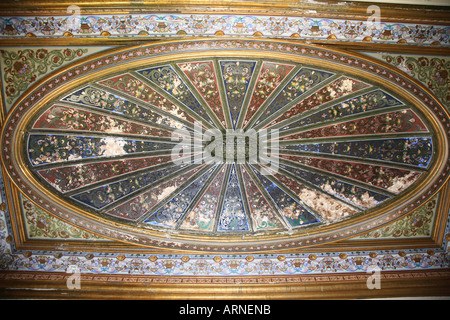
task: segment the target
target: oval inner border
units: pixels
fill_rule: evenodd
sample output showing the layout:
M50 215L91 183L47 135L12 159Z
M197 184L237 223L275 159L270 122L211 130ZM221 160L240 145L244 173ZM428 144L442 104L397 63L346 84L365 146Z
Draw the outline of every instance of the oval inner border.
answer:
M359 54L308 45L301 45L286 41L274 41L234 39L214 40L205 39L201 40L170 41L142 46L114 49L81 59L43 78L29 89L14 105L5 122L2 134L2 161L10 178L24 195L41 208L73 225L111 239L141 245L198 251L263 251L305 247L332 242L365 233L400 218L412 210L416 209L438 192L448 178L448 141L449 115L441 103L422 85L402 72L386 64ZM259 57L269 51L274 59L308 64L333 69L378 83L382 88L392 84L391 90L400 98L409 102L425 114L435 136L433 136L434 161L430 166L427 176L396 200L385 207L378 206L366 214L316 229L304 230L281 236L265 235L244 237L240 236L218 236L180 235L172 234L168 240L166 232L144 229L103 219L81 209L49 192L34 176L27 166L22 151L24 147L23 134L27 125L40 108L61 94L91 81L93 71L98 79L132 68L185 58L188 51L191 58L224 57ZM10 158L8 151L17 156Z

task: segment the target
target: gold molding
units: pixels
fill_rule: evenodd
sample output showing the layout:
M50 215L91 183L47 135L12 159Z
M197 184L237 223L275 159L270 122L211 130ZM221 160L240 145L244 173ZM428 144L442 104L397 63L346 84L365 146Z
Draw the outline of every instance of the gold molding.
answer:
M137 37L129 38L125 37L121 38L113 37L88 37L79 38L31 38L11 39L0 39L0 47L46 46L132 46L163 42L167 41L167 37ZM321 46L321 45L340 50L359 52L371 52L376 53L380 52L393 53L402 53L428 55L446 56L450 55L450 48L446 47L432 46L423 46L410 44L406 45L398 44L390 44L363 42L345 41L317 40L293 39L284 40L299 44L309 44ZM191 37L180 37L171 37L172 41L195 40L199 38ZM265 39L269 41L275 40L271 38L249 37L246 39ZM221 40L228 38L220 36L215 36L214 39Z
M79 290L70 290L67 286L67 279L70 274L41 272L37 275L15 272L9 272L0 277L0 298L15 299L131 299L183 300L246 299L272 300L283 299L359 299L405 297L442 296L450 296L450 268L438 271L415 271L405 272L400 275L394 272L384 272L380 274L381 289L368 289L367 280L370 274L364 273L288 276L226 277L184 276L161 277L110 275L95 275L81 276Z

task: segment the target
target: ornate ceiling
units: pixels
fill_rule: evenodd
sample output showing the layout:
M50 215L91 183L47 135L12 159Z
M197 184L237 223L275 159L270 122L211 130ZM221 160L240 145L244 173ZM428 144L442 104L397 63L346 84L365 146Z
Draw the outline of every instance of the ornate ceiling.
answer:
M344 9L334 23L326 11L317 33L303 37L298 24L309 20L304 17L286 17L286 25L279 30L272 23L271 38L260 38L254 31L266 33L256 21L249 38L250 18L240 19L245 32L226 25L232 16L201 31L185 25L184 14L160 22L154 38L166 33L181 38L115 46L117 29L108 29L109 44L96 40L99 24L108 22L106 13L83 18L81 25L96 22L84 33L59 34L65 28L60 24L49 24L48 39L70 39L52 47L40 42L41 48L16 48L10 45L11 37L39 40L44 29L33 23L22 23L32 17L3 17L3 46L1 64L3 72L3 129L1 139L4 185L2 198L9 200L2 223L4 245L0 266L6 277L18 277L18 271L59 275L64 283L68 266L79 266L94 295L96 280L88 280L90 275L137 274L152 282L181 280L167 276L188 277L202 286L209 282L196 276L237 281L233 276L256 276L264 283L266 274L281 277L278 283L307 281L304 275L334 274L357 275L360 282L369 267L376 266L387 272L432 269L448 278L447 235L450 118L447 107L448 65L442 57L402 55L411 40L416 53L448 51L448 35L444 26L426 25L442 32L426 33L428 38L404 37L397 31L388 37L385 24L369 40L364 30L351 41L338 22L346 14ZM353 49L371 40L400 53L396 54L359 53ZM139 28L152 25L148 17L138 16L128 31L130 39L145 37ZM297 39L324 40L324 30L334 33L329 46L305 43ZM217 28L245 37L220 37ZM189 38L190 32L216 37ZM75 40L78 46L64 46ZM434 284L435 273L428 284Z
M117 228L117 239L133 239L135 243L163 246L174 245L161 239L168 232L181 248L232 248L236 251L261 249L255 242L278 248L302 246L305 232L319 235L330 242L331 230L346 227L353 234L359 232L350 227L353 219L359 225L372 223L373 216L395 213L400 216L408 202L415 206L429 198L422 194L437 179L446 180L447 156L438 150L447 149L447 139L439 130L448 123L435 99L409 79L372 61L340 52L283 42L276 43L259 40L197 40L167 43L122 50L68 68L53 78L48 78L35 92L45 92L43 103L23 101L11 113L3 142L4 160L14 180L42 200L42 206L60 211L60 215L80 226L84 217L98 216L99 225L125 224L124 229ZM217 130L214 161L208 163L207 130ZM243 145L235 145L238 132L256 139L243 141ZM263 153L264 141L272 143L265 157ZM190 52L191 59L178 58L183 51ZM424 98L422 103L414 100L413 91ZM120 65L110 64L119 57L125 60ZM435 104L437 109L433 114L425 107ZM13 160L8 154L24 154ZM231 138L232 157L227 157ZM91 73L89 66L96 66L96 73ZM344 236L340 235L333 234L334 241ZM251 147L257 153L249 156ZM390 87L386 79L394 79ZM234 156L242 150L242 158Z

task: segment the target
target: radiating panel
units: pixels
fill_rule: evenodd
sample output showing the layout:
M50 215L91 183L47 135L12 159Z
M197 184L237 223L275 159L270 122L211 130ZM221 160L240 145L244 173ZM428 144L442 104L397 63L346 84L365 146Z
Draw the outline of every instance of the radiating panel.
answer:
M111 183L103 185L87 191L73 195L70 197L89 206L96 209L99 209L111 204L120 199L147 186L164 179L169 175L173 174L187 166L187 164L183 164L179 165L173 166L141 174Z
M354 180L360 183L368 184L388 191L397 194L410 186L421 177L421 173L416 171L401 169L378 165L332 159L293 155L280 155L281 158L293 161L295 163L299 163L337 175ZM305 172L309 171L306 167Z
M300 190L296 192L305 196L313 209L317 205L324 206L324 203L333 203L333 200L327 200L321 204L316 198L327 194L332 195L354 206L364 209L375 207L391 197L390 196L364 188L363 186L359 186L328 176L310 171L281 164L280 168L285 170L305 182L319 188L319 194L304 186L300 187L297 187L297 183L287 180L288 186L291 184ZM335 210L350 213L356 213L350 208L346 208L342 206ZM278 174L278 178L282 181L288 178ZM337 208L340 204L336 204L333 208ZM325 212L330 209L326 209ZM314 196L309 196L311 194Z
M320 222L305 206L281 189L279 185L270 180L262 174L257 170L253 169L259 180L265 189L271 197L275 203L281 213L289 223L293 227L297 227L314 223Z
M261 231L282 228L283 226L282 222L280 221L277 213L271 206L256 184L250 176L246 169L242 167L243 182L245 187L246 196L248 201L248 204L251 215L253 226L254 231Z
M38 173L57 190L63 192L71 191L79 188L88 186L92 184L100 181L117 177L140 170L163 164L166 164L172 161L171 156L155 156L151 157L147 157L130 159L123 159L112 161L105 161L92 163L82 164L46 169L39 170Z
M346 77L341 77L318 90L308 97L304 99L285 112L269 124L273 125L310 110L312 110L328 102L347 96L352 93L369 87L370 85L352 78ZM263 119L259 119L256 123L256 125L260 123Z
M183 124L175 119L175 116L170 118L157 113L148 108L142 106L130 101L125 97L120 96L92 86L88 86L84 88L76 91L61 99L62 102L67 102L74 103L93 108L112 112L116 114L122 115L133 120L143 121L149 124L157 124L179 129L183 128ZM102 82L102 83L118 90L122 89L123 91L128 93L132 96L136 96L138 99L142 97L143 101L151 103L156 102L155 106L160 106L161 110L178 115L177 111L181 113L175 106L163 103L159 104L154 100L150 100L150 95L138 94L137 88L132 86L124 86L120 85L121 81L131 81L131 78L136 82L139 80L126 76ZM145 90L141 85L140 87Z
M178 106L170 102L168 99L157 92L142 81L134 76L127 73L122 75L113 77L99 82L99 84L125 94L130 97L135 98L141 101L181 119L190 122L194 122L193 118Z
M206 111L193 94L188 87L180 77L173 69L170 65L166 65L137 71L140 74L168 93L198 115L204 120L212 124L213 123Z
M239 182L235 165L231 165L231 171L230 171L222 204L222 208L219 219L218 228L218 232L231 231L249 231L249 225L242 196L242 187Z
M243 122L243 127L245 127L256 112L262 105L270 97L273 92L287 76L291 72L294 67L293 65L290 65L272 62L263 62L254 90L245 115L245 119Z
M328 72L320 70L302 67L292 79L288 82L280 93L276 97L267 107L263 113L258 120L262 120L267 117L271 116L284 107L293 101L300 97L311 89L333 75L333 73Z
M343 102L333 105L310 115L307 115L292 123L284 126L279 130L282 131L290 129L301 128L307 125L310 125L326 121L336 121L342 119L344 122L346 116L359 115L359 114L364 115L365 112L391 107L400 106L402 102L383 91L378 89L347 100ZM286 115L283 119L283 115L275 121L270 124L274 124L282 120L289 119L290 116Z
M225 94L227 101L232 124L234 129L235 128L248 90L249 85L256 63L252 61L242 61L220 61L220 64Z
M213 167L206 172L202 174L199 178L194 181L184 189L179 191L176 195L158 210L148 219L144 222L154 225L161 226L174 227L178 221L186 212L186 211L196 196L200 191L205 184L212 173L216 167Z
M158 151L163 150L171 151L174 145L169 143L134 140L115 137L104 137L104 138L80 136L55 135L51 134L46 135L38 134L31 134L28 140L28 153L31 164L38 165L65 162L90 158L113 156L121 156L127 154Z
M359 212L359 210L350 206L347 204L334 198L329 196L324 190L316 189L307 186L303 183L289 177L278 172L274 174L274 177L290 190L295 193L300 200L326 220L331 221L336 221L342 218L347 217Z
M336 124L291 135L281 138L281 140L290 140L345 136L383 134L424 132L428 131L425 125L417 115L412 110L404 110L394 112L386 113L351 121L343 122Z
M427 167L433 154L431 138L394 138L390 139L369 140L353 141L344 141L321 143L309 143L281 146L281 150L289 150L343 156L347 156L362 159L370 159L397 163L422 167Z
M180 228L182 229L213 232L215 221L220 205L220 199L221 195L224 191L224 181L227 167L223 165L222 167L206 191L196 205L187 216Z
M224 114L224 111L222 107L222 102L217 81L216 72L214 68L214 62L210 60L211 61L206 61L183 63L179 63L178 66L184 73L195 87L215 114L224 128L227 127Z
M159 185L157 180L154 186L149 190L134 197L108 210L106 213L112 216L133 220L139 219L149 212L158 204L166 199L173 193L174 193L195 174L204 166L196 166L187 171L169 179L161 179Z
M144 125L114 117L69 107L54 105L43 114L36 122L32 128L35 129L51 129L61 131L81 131L94 132L108 134L140 135L158 137L171 137L173 132L152 126Z

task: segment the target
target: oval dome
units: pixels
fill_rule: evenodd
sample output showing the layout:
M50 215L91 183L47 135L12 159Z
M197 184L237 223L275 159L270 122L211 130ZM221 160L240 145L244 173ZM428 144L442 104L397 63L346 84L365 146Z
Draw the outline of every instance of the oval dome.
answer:
M147 246L204 251L257 251L308 246L335 241L377 228L419 206L436 193L447 178L448 164L448 114L440 104L426 89L402 72L363 55L283 41L208 39L193 41L173 41L111 51L80 60L45 78L18 100L8 117L2 135L3 161L11 178L25 194L39 206L70 223L109 238Z

